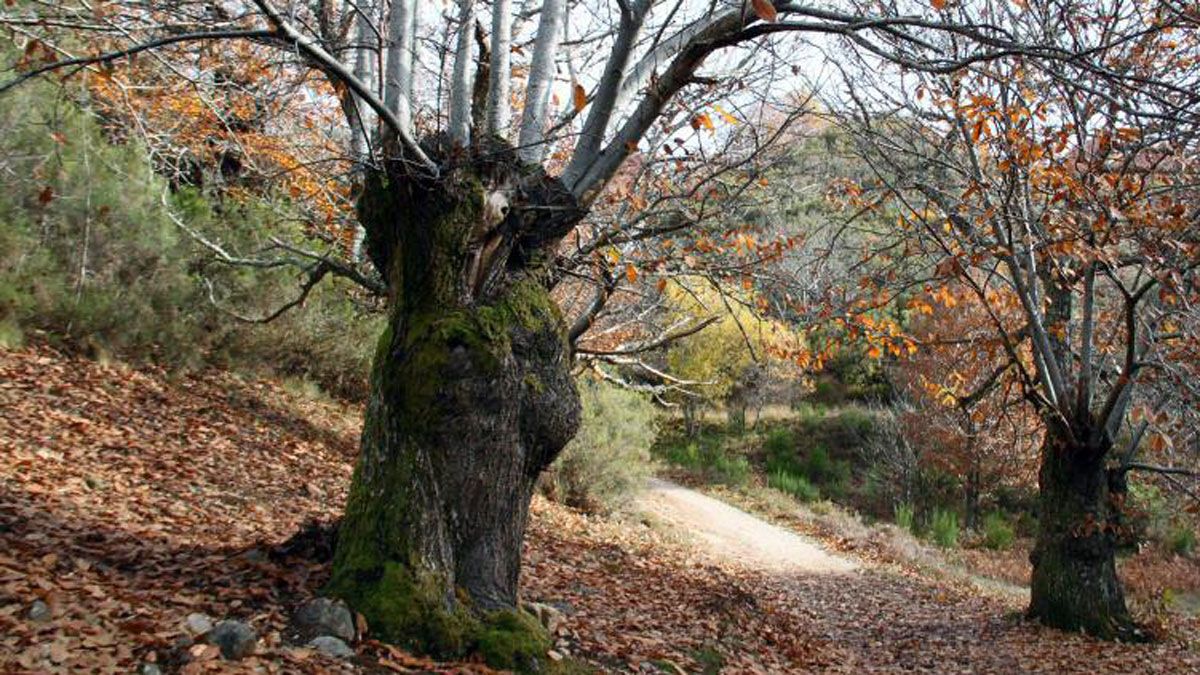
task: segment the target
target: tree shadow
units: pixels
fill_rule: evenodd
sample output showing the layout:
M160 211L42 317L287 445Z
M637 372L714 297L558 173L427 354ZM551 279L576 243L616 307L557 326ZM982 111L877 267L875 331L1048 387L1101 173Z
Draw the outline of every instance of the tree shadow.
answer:
M217 620L229 618L250 621L261 634L284 628L292 607L317 594L326 580L337 526L329 522L311 521L282 542L265 540L245 545L189 544L170 534L130 531L62 498L46 499L0 484L0 578L0 606L12 604L28 605L40 597L54 609L54 620L43 624L27 621L6 626L28 642L48 638L96 642L93 635L110 635L130 646L138 661L155 651L168 667L181 665L191 642L182 620L190 613L203 613ZM98 649L114 646L105 638ZM5 557L17 564L4 566Z

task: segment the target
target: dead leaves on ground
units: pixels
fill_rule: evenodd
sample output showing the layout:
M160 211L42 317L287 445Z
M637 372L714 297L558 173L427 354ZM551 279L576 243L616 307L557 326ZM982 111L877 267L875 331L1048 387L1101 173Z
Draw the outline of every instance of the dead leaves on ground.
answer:
M488 672L478 664L441 664L367 639L355 664L338 662L281 640L290 607L319 591L326 566L287 541L309 522L335 519L346 495L360 412L298 399L277 386L218 373L179 377L65 358L45 348L0 353L0 672L131 672L141 662L156 660L188 672ZM726 672L1097 672L1200 672L1200 659L1177 641L1138 647L1106 644L1005 619L1013 607L921 576L877 570L841 577L774 578L705 560L685 545L635 523L590 518L539 500L533 507L523 593L531 600L557 603L569 612L557 635L556 654L581 657L606 671L698 672L719 662ZM205 646L188 645L185 618L192 612L249 621L261 635L258 654L238 663L226 662Z

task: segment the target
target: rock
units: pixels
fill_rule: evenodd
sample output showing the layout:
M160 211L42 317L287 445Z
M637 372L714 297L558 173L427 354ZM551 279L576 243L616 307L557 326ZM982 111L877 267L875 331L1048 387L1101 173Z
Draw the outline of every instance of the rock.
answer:
M315 598L300 608L294 619L294 627L305 639L320 636L333 636L347 643L353 642L356 637L354 616L343 601L326 598Z
M562 613L565 616L571 616L577 613L577 609L569 602L564 600L548 601L546 604Z
M328 655L337 658L350 658L355 656L355 651L348 646L344 641L336 637L326 635L322 635L315 638L306 645Z
M248 624L239 621L227 620L219 623L209 631L205 637L205 641L220 648L222 656L228 660L239 660L254 653L257 643L257 634Z
M138 668L136 672L137 675L162 675L162 671L160 667L153 663L143 663Z
M202 635L209 632L213 629L213 622L211 618L204 614L198 613L190 613L185 620L185 627L188 632L193 635Z
M565 620L563 613L558 609L550 604L535 602L522 602L522 609L534 615L546 630L551 634L556 634L559 628L564 624Z
M109 486L109 483L105 480L97 476L90 475L84 478L86 486L91 490L96 491L106 490Z
M52 611L48 604L39 599L34 601L29 607L27 611L27 618L31 621L37 623L43 623L52 619Z
M187 635L181 635L172 642L170 649L174 654L183 654L196 643L193 638Z

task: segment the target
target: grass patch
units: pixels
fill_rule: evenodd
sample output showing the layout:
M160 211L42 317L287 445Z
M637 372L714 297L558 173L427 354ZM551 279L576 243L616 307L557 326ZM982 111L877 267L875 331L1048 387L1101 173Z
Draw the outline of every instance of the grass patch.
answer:
M992 513L985 517L983 525L983 545L987 548L993 550L1007 550L1011 548L1015 539L1015 532L1013 527L1002 513Z
M911 533L916 534L916 525L915 510L911 504L897 504L894 510L894 517L896 525L902 529Z
M960 531L958 517L954 511L938 509L934 511L930 524L930 538L939 546L943 548L952 548L957 546Z
M786 493L805 503L818 501L821 497L821 490L804 477L795 475L785 470L777 470L768 475L768 486Z

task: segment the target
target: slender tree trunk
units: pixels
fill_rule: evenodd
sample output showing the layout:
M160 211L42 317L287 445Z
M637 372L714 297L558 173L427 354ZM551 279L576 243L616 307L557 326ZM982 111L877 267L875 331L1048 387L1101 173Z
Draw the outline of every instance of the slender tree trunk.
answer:
M684 418L685 434L688 438L695 438L699 432L699 409L698 405L690 400L683 402L682 406Z
M1073 444L1065 429L1052 424L1048 426L1039 476L1040 492L1039 532L1031 560L1033 568L1029 614L1047 625L1068 630L1083 630L1100 638L1134 640L1141 638L1128 611L1115 565L1115 554L1120 526L1120 504L1125 488L1105 466L1105 450Z
M965 526L969 529L976 529L979 524L981 488L981 472L976 463L972 462L973 466L968 470L965 485L964 496Z
M551 245L544 233L563 230L565 224L545 220L545 194L561 195L550 180L517 163L511 150L491 148L434 179L410 176L403 161L390 162L386 173L369 176L359 211L368 231L368 253L387 279L392 293L390 321L377 349L362 442L328 589L364 615L374 636L435 654L454 655L477 649L495 666L532 670L549 645L532 618L517 611L521 545L535 479L575 433L581 409L570 373L570 354L562 317L541 281L538 252ZM513 209L504 208L506 191L516 197Z

